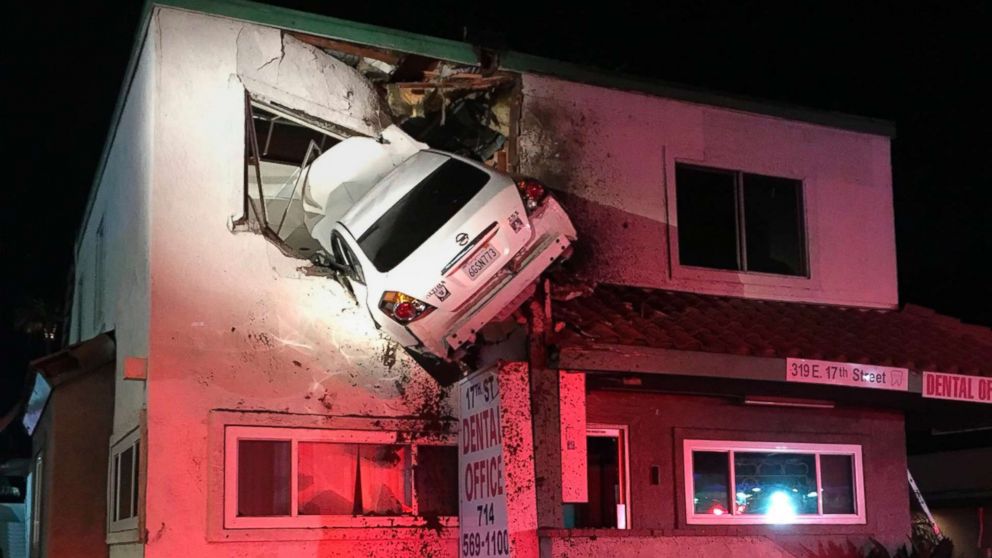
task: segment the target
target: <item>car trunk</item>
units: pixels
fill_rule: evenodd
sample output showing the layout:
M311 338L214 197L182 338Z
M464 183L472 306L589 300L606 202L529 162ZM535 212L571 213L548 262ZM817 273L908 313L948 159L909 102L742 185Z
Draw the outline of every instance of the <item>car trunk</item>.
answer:
M502 175L491 175L458 159L435 153L417 155L416 173L404 173L403 179L419 184L394 200L379 200L390 208L361 234L359 243L376 266L385 273L385 288L406 293L439 308L455 312L460 307L515 256L530 238L530 227L521 200L511 179Z

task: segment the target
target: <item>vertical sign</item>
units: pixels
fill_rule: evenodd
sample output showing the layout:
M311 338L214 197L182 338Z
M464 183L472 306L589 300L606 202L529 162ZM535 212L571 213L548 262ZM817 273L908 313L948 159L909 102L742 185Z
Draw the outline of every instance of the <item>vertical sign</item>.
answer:
M503 463L502 431L500 417L500 386L496 368L474 374L460 383L459 396L460 417L459 454L459 509L460 557L465 558L510 556L510 549Z

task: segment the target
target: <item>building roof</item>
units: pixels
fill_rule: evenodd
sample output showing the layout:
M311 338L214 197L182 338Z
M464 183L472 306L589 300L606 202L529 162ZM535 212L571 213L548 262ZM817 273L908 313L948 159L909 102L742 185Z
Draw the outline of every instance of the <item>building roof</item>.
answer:
M992 377L992 329L966 324L928 309L910 305L898 310L887 310L748 299L600 284L588 295L554 303L552 316L558 326L557 343L562 348L621 346L766 358L801 358L907 368L916 372L932 371Z
M890 136L896 132L892 121L803 107L742 96L726 94L707 89L620 73L513 51L501 51L499 55L499 68L510 71L544 74L567 80L620 89L639 91L662 97L756 113L870 134ZM478 48L469 43L425 35L244 0L150 0L150 5L180 8L366 45L467 64L479 64Z

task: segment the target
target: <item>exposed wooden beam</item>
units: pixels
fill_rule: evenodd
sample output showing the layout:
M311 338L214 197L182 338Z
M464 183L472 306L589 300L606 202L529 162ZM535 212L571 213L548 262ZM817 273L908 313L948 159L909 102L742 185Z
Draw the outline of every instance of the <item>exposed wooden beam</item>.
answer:
M299 33L288 33L292 36L302 42L324 49L329 49L348 54L355 55L382 61L395 66L403 59L404 55L395 51L367 46L328 38Z

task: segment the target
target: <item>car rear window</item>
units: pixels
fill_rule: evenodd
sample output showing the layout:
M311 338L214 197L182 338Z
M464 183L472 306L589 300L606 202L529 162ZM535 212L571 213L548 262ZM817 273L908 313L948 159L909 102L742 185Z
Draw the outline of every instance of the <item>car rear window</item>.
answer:
M449 159L424 179L380 217L358 240L359 245L379 272L388 272L406 258L468 203L488 182L489 174L457 159Z

